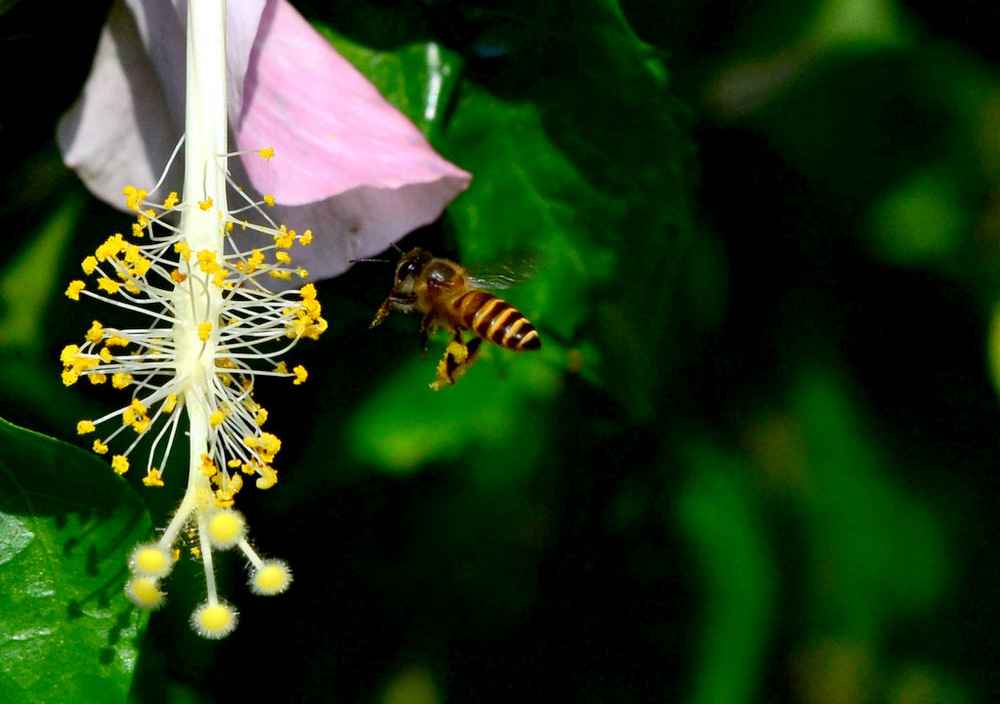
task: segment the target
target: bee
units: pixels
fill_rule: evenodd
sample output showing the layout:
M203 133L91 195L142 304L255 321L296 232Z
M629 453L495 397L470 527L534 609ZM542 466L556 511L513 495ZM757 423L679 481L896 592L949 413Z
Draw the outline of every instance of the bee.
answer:
M423 313L420 339L426 357L428 334L439 327L450 331L454 336L437 368L436 380L430 386L435 390L454 384L474 362L483 339L506 349L520 352L541 349L541 340L536 329L523 314L501 298L484 290L483 286L503 287L510 281L502 279L490 280L473 277L466 269L455 262L416 248L403 254L396 268L394 285L388 297L378 310L370 328L380 325L392 310ZM466 329L475 335L468 342L464 342L463 333Z

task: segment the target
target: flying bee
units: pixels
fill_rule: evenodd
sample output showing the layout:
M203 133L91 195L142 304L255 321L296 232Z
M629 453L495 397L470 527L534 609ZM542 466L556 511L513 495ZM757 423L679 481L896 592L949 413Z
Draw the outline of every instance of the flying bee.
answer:
M455 262L416 248L403 254L396 268L394 286L369 327L380 325L393 309L406 313L417 311L424 314L421 326L421 342L426 356L428 334L439 327L450 331L454 336L437 368L436 380L430 387L435 390L454 384L474 362L482 341L486 340L504 348L518 352L541 349L541 341L537 331L525 316L501 298L484 290L483 286L504 287L510 279L485 280L471 276L466 269ZM471 331L475 336L465 343L462 332Z

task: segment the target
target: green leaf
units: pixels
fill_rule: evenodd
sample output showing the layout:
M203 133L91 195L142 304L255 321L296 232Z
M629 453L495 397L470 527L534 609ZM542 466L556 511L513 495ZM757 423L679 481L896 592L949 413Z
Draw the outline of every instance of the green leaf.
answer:
M616 3L596 1L559 8L563 3L545 4L523 19L524 25L553 27L545 42L525 42L514 27L512 36L496 38L510 53L502 60L470 68L440 146L475 176L472 186L448 209L466 263L495 260L511 253L537 258L539 275L511 300L538 326L545 343L563 352L565 369L577 369L592 380L602 380L636 416L648 417L664 397L663 386L677 365L671 363L681 331L683 293L689 286L689 246L692 230L687 187L689 140L678 127L678 108L670 95L664 67L621 19Z
M0 421L0 702L125 702L138 656L138 637L147 617L132 606L122 593L128 555L134 544L149 537L152 527L144 506L125 481L115 475L106 464L78 448Z
M343 57L347 59L378 87L383 96L417 125L429 139L434 140L461 75L462 60L459 55L435 42L423 42L407 45L393 52L384 52L360 45L322 25L316 26Z

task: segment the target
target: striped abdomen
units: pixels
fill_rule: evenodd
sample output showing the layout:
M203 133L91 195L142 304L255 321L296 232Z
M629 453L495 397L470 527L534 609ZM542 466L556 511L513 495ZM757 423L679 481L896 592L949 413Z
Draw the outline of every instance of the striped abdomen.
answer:
M504 300L483 290L476 289L467 292L453 301L451 305L462 326L470 330L483 339L505 348L517 351L524 351L540 349L541 345L540 337L534 327L525 316Z

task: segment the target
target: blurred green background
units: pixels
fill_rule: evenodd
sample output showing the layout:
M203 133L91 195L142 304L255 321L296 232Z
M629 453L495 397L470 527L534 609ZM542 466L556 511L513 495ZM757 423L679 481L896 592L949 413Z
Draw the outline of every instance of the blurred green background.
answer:
M64 446L11 429L0 462L0 699L40 702L14 673L30 669L59 682L81 669L104 674L88 691L99 701L221 702L254 700L263 687L280 687L284 700L429 704L443 702L966 703L1000 700L997 515L1000 246L1000 4L981 1L807 0L464 2L457 0L295 3L449 158L476 177L439 222L403 240L470 265L526 256L536 263L534 276L504 295L537 325L545 350L524 357L491 348L455 388L429 391L441 339L421 359L416 316L395 316L374 332L366 328L391 285L391 268L369 263L318 285L330 331L289 358L311 370L307 385L262 384L256 398L270 410L269 429L283 439L277 488L239 495L258 548L292 563L296 583L274 600L249 596L236 555L219 559L222 590L242 611L238 631L222 643L199 641L186 622L204 589L196 566L185 560L168 582L169 604L145 623L118 596L139 497L160 527L181 493L178 468L167 468L167 487L124 492L111 471ZM128 220L92 199L61 163L53 141L54 123L82 87L107 4L66 6L0 1L0 46L7 98L0 102L0 214L9 245L0 269L0 415L18 425L76 445L75 422L112 406L110 398L59 383L58 351L108 312L69 303L61 294L83 255ZM90 627L94 651L42 639L16 586L40 575L78 589L51 617L69 635ZM58 508L68 462L119 498ZM447 68L440 102L427 104L431 53ZM47 537L49 559L23 560L29 535ZM78 540L94 543L84 568L76 566Z

